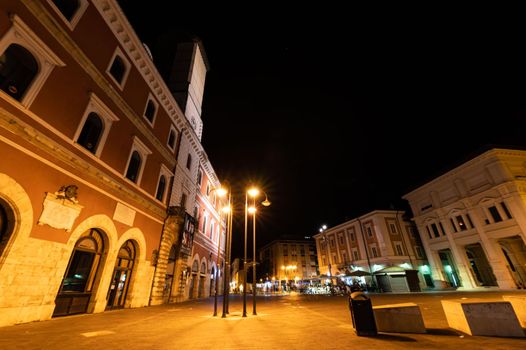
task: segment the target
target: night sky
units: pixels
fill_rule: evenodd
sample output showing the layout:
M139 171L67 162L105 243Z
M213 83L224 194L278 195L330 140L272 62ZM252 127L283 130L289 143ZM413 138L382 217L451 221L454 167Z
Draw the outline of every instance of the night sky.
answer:
M283 234L304 236L315 234L322 224L332 226L375 209L409 209L401 196L416 186L465 160L487 145L526 147L526 56L524 52L524 22L494 9L385 8L381 9L305 8L284 8L268 3L262 8L201 8L187 4L177 9L164 8L166 1L145 9L144 2L119 1L140 38L151 48L156 64L166 61L174 37L184 34L196 35L202 39L211 67L206 83L203 110L203 145L221 181L227 180L240 191L251 182L260 184L269 195L272 206L261 210L258 219L258 246ZM237 220L234 252L240 252L242 219L242 213ZM236 198L240 205L244 198L239 193Z

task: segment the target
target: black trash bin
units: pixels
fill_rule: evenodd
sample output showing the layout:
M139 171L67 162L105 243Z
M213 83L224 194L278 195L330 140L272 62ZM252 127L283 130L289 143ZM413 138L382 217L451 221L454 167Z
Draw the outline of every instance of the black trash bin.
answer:
M349 309L350 309L353 326L357 335L360 336L373 336L377 335L377 331L371 300L362 292L358 291L350 294L349 299Z

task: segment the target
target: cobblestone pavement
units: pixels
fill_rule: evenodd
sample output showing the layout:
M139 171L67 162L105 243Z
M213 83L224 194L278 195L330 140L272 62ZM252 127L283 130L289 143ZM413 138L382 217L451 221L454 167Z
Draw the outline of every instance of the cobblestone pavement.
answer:
M208 349L266 349L273 348L296 349L419 349L507 349L526 349L526 339L470 336L449 329L439 300L464 297L473 298L501 299L502 294L516 294L521 292L452 292L446 293L391 294L371 295L373 305L407 302L417 303L421 308L428 334L380 334L376 337L357 337L352 327L346 296L303 296L299 295L258 297L257 304L258 316L252 316L252 298L248 297L247 309L248 318L241 318L242 300L238 295L233 297L230 308L231 314L226 318L212 317L213 298L170 305L112 311L102 313L64 317L51 320L0 328L0 350L45 349Z

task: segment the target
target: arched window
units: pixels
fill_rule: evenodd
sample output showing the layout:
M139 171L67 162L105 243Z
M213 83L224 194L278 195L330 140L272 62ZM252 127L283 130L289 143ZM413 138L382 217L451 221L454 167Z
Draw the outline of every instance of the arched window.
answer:
M103 123L100 117L95 113L91 112L88 116L81 132L77 141L79 144L91 152L95 154L103 131Z
M53 0L53 2L65 18L69 21L71 21L76 13L80 6L79 0Z
M152 123L153 123L155 115L156 109L156 107L153 101L152 100L148 100L144 115L149 122Z
M207 217L205 215L203 219L202 233L205 234L206 234L207 221Z
M137 182L138 177L140 168L141 168L141 164L142 160L140 155L137 151L133 151L130 160L126 174L126 178L127 178L134 182Z
M123 60L120 56L116 55L111 66L109 71L110 73L116 81L120 84L122 84L126 70L126 66Z
M172 130L174 129L170 130L168 141L168 145L172 150L175 149L175 144L176 134L174 130Z
M192 265L192 271L193 273L197 273L198 271L198 262L196 261L194 261Z
M164 175L161 175L159 179L159 181L156 195L156 199L160 200L158 201L163 201L164 194L166 185L166 179Z
M186 165L187 169L190 169L191 167L192 162L192 158L190 154L188 154Z
M0 88L8 94L20 102L28 88L38 73L39 69L38 63L34 56L25 48L17 44L10 44L0 57Z
M203 261L201 265L201 269L200 273L202 274L206 274L206 266L204 262Z

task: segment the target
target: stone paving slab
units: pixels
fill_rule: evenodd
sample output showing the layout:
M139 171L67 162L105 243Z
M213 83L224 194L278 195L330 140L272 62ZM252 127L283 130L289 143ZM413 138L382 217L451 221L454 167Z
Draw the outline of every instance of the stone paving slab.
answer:
M313 296L284 296L258 297L258 316L252 316L251 297L247 306L249 317L241 318L242 300L236 295L231 302L231 314L226 318L212 317L213 299L161 306L112 311L98 314L71 316L45 321L0 328L0 350L51 349L211 349L264 349L275 348L296 349L351 349L356 350L377 348L384 349L526 349L526 340L520 339L470 336L448 329L446 319L440 305L442 299L476 296L471 293L423 293L407 295L371 295L373 306L411 301L420 306L428 334L391 334L383 333L376 337L357 337L353 330L347 303L347 297ZM500 299L501 293L477 293L476 298Z

